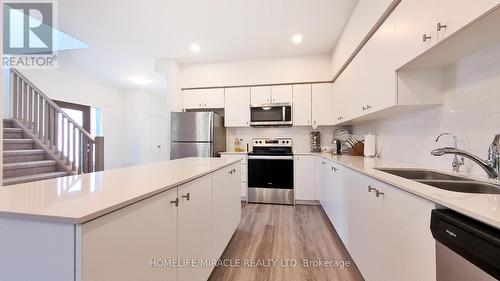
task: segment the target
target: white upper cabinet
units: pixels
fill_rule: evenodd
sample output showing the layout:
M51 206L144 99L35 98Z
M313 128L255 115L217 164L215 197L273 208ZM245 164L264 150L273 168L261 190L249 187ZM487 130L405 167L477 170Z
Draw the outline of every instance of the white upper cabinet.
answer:
M333 104L332 85L331 83L320 83L316 84L312 84L312 125L315 129L316 126L322 126L333 125L333 112L332 108Z
M268 104L272 102L271 99L271 87L265 86L262 86L258 87L252 87L250 88L251 94L251 104L253 105L257 105Z
M292 85L280 85L278 86L272 86L271 89L271 99L272 103L292 103Z
M214 89L202 89L188 90L184 90L182 94L183 105L184 109L191 109L214 108L224 108L224 88L216 88Z
M396 8L392 16L396 16L395 31L396 43L398 50L397 58L398 60L398 67L408 62L436 44L438 40L437 39L436 21L437 15L437 0L403 0Z
M500 4L500 0L480 0L468 1L446 0L438 0L438 22L436 26L438 33L439 40L442 40L451 35L481 15L487 12L499 4Z
M275 103L292 103L292 85L280 85L278 86L265 86L251 87L251 104L256 105L268 104Z
M300 84L298 85L293 85L293 108L292 112L293 120L293 126L311 126L311 94L312 88L311 84Z
M248 127L250 120L250 88L246 87L239 88L229 88L225 89L225 104L224 108L225 114L224 122L226 127Z

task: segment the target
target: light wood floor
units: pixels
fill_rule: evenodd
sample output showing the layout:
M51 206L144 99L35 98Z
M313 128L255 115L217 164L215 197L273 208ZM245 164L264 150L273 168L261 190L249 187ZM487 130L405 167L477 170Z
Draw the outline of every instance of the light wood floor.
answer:
M293 206L244 204L242 208L242 219L238 228L221 259L230 259L234 266L238 260L242 265L245 259L256 262L263 262L273 258L277 265L256 267L252 266L218 267L211 273L210 281L311 281L315 280L338 281L364 280L320 206L311 206L301 205ZM346 267L323 266L314 268L303 266L303 260L349 261L352 266ZM281 265L286 259L297 260L298 266L291 266Z

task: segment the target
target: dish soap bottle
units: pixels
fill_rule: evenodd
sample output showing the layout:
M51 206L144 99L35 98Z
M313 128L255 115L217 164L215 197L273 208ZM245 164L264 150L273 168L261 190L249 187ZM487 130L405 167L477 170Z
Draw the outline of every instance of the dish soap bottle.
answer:
M243 140L239 138L236 138L235 141L235 152L245 152L245 149L243 145Z

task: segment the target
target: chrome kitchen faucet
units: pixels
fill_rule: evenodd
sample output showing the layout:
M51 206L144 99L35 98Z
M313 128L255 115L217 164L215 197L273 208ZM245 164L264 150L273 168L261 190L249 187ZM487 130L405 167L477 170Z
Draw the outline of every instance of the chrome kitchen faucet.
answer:
M461 160L459 160L457 154L455 154L452 164L453 172L460 172L460 168L463 164L464 166L464 157L461 157ZM450 136L453 138L454 147L452 148L457 149L457 139L455 135L450 133L442 133L436 138L435 142L438 142L441 137L445 135Z
M497 134L490 145L488 151L488 159L484 160L468 152L456 148L447 147L435 149L430 153L434 156L442 156L446 154L450 154L459 155L467 158L471 160L483 168L488 175L489 178L499 180L500 168L500 134Z

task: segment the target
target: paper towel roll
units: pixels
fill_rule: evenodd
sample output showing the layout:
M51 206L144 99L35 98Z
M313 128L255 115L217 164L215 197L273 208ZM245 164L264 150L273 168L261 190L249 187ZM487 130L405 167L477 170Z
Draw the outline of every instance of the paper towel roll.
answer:
M374 157L376 154L376 135L375 135L370 134L365 136L364 147L364 156L369 157Z

